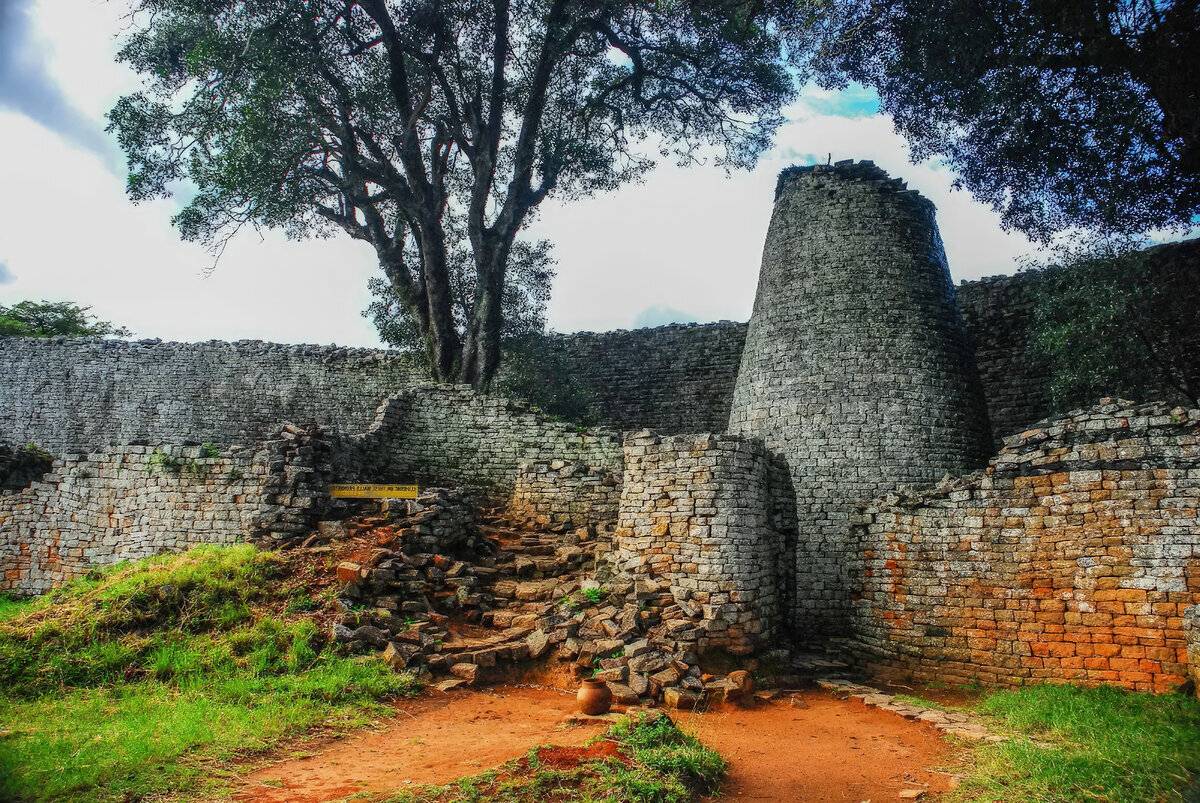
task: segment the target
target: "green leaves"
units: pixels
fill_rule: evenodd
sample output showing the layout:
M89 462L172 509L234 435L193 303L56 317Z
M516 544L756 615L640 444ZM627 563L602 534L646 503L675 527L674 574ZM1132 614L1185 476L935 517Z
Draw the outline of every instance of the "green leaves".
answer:
M1200 18L1195 4L1119 2L1101 5L1073 0L1036 0L1014 4L1005 0L902 0L885 4L863 0L839 0L830 6L832 29L806 64L817 72L824 86L843 86L850 80L876 88L899 133L909 141L914 161L941 154L955 170L963 187L1001 213L1004 224L1042 241L1059 231L1082 228L1105 233L1139 233L1158 228L1190 229L1200 211L1200 115L1193 95L1197 78L1194 54L1200 45Z
M153 79L145 90L121 99L108 116L130 165L129 195L134 201L171 194L183 181L195 188L190 202L174 219L182 235L218 249L244 225L277 227L295 238L341 231L372 245L402 312L394 333L428 353L434 378L487 385L497 370L500 337L526 333L530 321L539 321L550 272L531 282L518 275L526 256L518 235L537 205L552 194L573 198L604 191L642 176L656 161L646 143L655 142L662 156L687 162L704 156L729 167L749 167L767 146L795 89L782 57L775 10L753 3L656 3L613 0L491 2L418 0L349 4L336 0L247 0L206 4L192 0L141 0L145 27L132 33L119 58ZM514 303L510 286L527 295Z
M79 306L70 302L22 301L10 307L0 306L0 337L10 336L25 337L130 337L133 333L129 330L105 321L98 320L87 312L92 308Z
M1093 404L1102 396L1118 395L1137 400L1156 398L1197 403L1200 399L1200 372L1193 355L1200 339L1195 310L1200 302L1200 248L1194 242L1134 252L1123 249L1105 252L1085 251L1069 258L1064 265L1045 268L1031 284L1034 306L1032 349L1046 360L1050 370L1049 392L1056 409L1063 410Z

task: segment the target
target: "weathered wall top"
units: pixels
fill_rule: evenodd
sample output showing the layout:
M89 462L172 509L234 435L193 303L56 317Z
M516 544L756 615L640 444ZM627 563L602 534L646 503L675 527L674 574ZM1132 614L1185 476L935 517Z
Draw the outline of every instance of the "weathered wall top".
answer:
M924 213L932 214L935 210L934 204L915 190L907 190L907 183L898 178L893 178L871 160L843 160L830 165L794 166L782 170L777 179L775 194L776 202L790 188L796 185L805 185L812 189L826 189L833 194L851 184L859 190L868 189L909 202Z
M381 398L416 380L410 361L402 354L377 350L308 345L285 345L255 341L187 343L56 338L50 339L0 338L0 439L15 445L35 443L53 453L90 450L98 446L142 441L154 443L245 442L262 439L281 420L328 425L341 433L365 430Z

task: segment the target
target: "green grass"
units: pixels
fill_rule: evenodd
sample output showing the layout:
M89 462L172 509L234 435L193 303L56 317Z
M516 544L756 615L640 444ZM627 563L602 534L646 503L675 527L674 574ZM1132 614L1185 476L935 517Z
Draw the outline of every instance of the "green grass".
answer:
M621 720L599 739L616 742L630 761L612 758L585 760L575 767L559 768L542 766L539 756L540 747L530 750L524 758L501 767L439 787L430 787L385 798L381 803L593 803L688 803L700 795L715 793L727 770L727 765L718 753L704 746L692 735L678 728L668 716L651 714Z
M182 556L161 557L95 574L40 600L0 602L0 799L39 801L98 801L139 799L145 795L168 794L185 798L219 791L233 774L231 762L322 724L350 728L387 712L382 700L414 691L413 677L393 672L377 658L351 658L331 649L312 620L284 613L292 584L281 557L246 546L198 548Z
M1111 687L1085 688L1066 685L1047 685L993 693L968 707L983 716L996 732L1013 737L1005 742L982 746L972 751L964 782L946 800L999 801L1118 801L1122 803L1195 800L1197 788L1193 777L1200 769L1200 702L1175 694L1132 693Z

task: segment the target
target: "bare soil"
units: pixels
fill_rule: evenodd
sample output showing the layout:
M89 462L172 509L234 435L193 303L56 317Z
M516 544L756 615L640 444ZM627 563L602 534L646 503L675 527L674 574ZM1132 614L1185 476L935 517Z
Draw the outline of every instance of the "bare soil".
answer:
M952 787L952 777L930 770L949 763L954 749L927 725L814 690L787 694L751 710L729 707L702 713L679 712L676 719L730 761L730 774L715 801L897 801L902 790L925 790L931 797ZM350 738L305 744L306 757L285 759L252 773L234 798L241 803L323 803L361 792L381 792L449 782L520 757L534 746L546 744L577 747L604 729L603 724L562 726L563 718L573 711L573 694L548 689L501 687L485 691L457 691L448 695L427 696L398 705L398 714L384 730ZM576 758L579 750L543 751L543 759Z
M782 695L770 704L750 710L731 707L678 719L686 728L689 724L702 741L719 752L730 763L730 772L715 801L854 801L897 801L902 790L923 790L930 798L953 787L951 775L930 771L949 763L955 749L928 724L916 722L848 700L841 700L819 689Z
M248 803L322 803L360 792L382 792L429 784L440 785L487 769L523 755L532 747L547 744L578 746L606 728L602 724L567 727L561 724L565 714L573 710L573 695L548 689L500 687L484 691L456 691L447 695L436 693L399 704L397 716L385 730L347 739L312 743L304 749L311 757L285 760L254 772L234 799Z

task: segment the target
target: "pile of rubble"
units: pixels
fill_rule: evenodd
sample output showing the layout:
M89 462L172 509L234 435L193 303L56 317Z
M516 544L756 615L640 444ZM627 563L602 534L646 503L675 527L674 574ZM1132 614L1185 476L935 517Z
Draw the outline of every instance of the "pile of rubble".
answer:
M451 675L440 687L501 679L506 669L536 661L560 662L576 678L592 676L607 682L617 702L627 704L661 701L669 707L690 708L703 701L752 694L753 682L745 670L722 676L703 672L698 651L700 608L687 600L677 600L666 581L640 580L614 575L607 561L611 531L589 527L535 533L512 527L497 511L487 512L478 520L473 499L459 491L430 491L388 519L364 522L376 546L366 561L339 564L339 579L346 583L341 602L344 612L334 627L334 637L357 648L382 650L392 666L414 669L428 676ZM761 656L772 664L785 684L799 683L786 650Z

